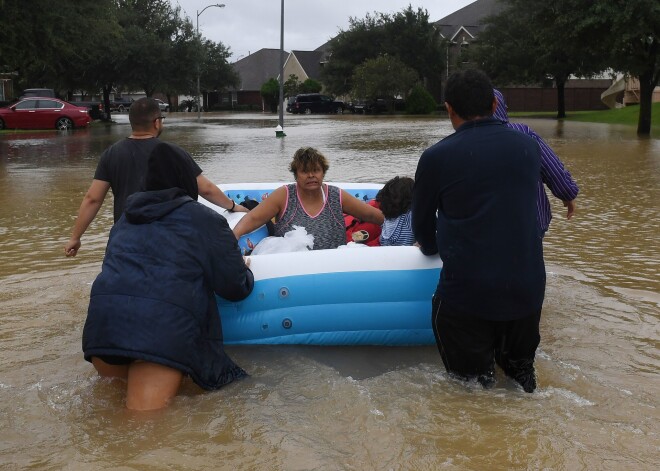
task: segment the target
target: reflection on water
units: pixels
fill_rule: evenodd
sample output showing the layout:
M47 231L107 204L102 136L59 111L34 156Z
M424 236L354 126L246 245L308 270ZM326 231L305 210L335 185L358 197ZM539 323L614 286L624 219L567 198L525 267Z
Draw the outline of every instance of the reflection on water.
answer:
M129 133L126 115L119 115L116 124L70 133L40 132L0 134L0 416L2 420L0 462L6 469L182 469L216 468L239 469L655 469L658 445L658 310L660 303L659 260L660 140L637 138L632 128L542 120L528 121L559 154L581 187L576 217L566 222L562 203L551 198L555 218L544 243L548 278L538 363L539 392L528 396L501 375L494 391L455 382L446 376L435 348L387 348L234 347L229 352L252 376L215 393L202 393L189 382L170 409L147 416L125 413L117 384L98 379L80 353L80 339L91 284L99 269L112 220L109 200L83 239L82 249L76 259L65 259L61 251L103 148ZM254 114L206 116L202 123L186 113L169 116L163 138L187 148L212 180L221 183L291 180L286 166L297 147L313 145L325 153L331 162L327 180L383 182L395 175L413 176L419 155L426 147L452 132L447 120L435 118L356 116L286 116L284 140L275 138L276 116Z

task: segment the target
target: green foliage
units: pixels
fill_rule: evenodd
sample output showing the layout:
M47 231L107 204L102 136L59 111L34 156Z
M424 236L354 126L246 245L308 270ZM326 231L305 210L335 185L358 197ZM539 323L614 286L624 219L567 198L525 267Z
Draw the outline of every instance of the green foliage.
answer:
M414 70L418 79L424 82L439 83L442 71L443 62L437 58L444 57L444 50L439 32L428 20L428 12L420 8L416 12L409 5L404 11L392 15L380 13L369 14L363 19L350 18L348 30L340 32L330 43L331 59L322 70L322 79L329 92L338 95L346 94L355 86L352 82L356 68L369 59L375 59L382 55L387 55L396 58L410 69Z
M587 2L583 0L503 0L507 9L486 21L486 29L480 35L472 60L487 72L496 83L538 83L551 76L558 89L558 117L564 117L563 100L563 86L570 75L587 77L608 69L625 73L640 79L640 111L638 133L647 135L650 129L652 91L660 79L660 2L656 0L595 0Z
M323 87L321 83L308 77L302 84L300 88L301 91L298 93L320 93Z
M501 13L486 20L486 29L480 35L474 52L470 53L471 58L490 75L493 81L499 83L541 83L548 77L552 78L558 90L558 118L565 116L564 98L563 91L566 82L571 75L590 76L607 68L602 57L585 48L578 39L577 23L586 3L581 0L554 0L550 2L543 0L503 0L506 7Z
M285 97L291 97L296 95L300 93L300 88L301 84L297 75L291 74L288 79L284 82L283 87Z
M386 55L382 55L374 59L368 59L361 65L356 68L352 78L353 87L352 92L353 97L370 100L381 98L387 99L390 105L395 97L400 96L405 97L418 80L418 76L414 69L407 66L398 58Z
M583 47L593 53L606 57L608 68L639 78L640 88L640 102L637 134L647 135L651 132L653 90L660 82L660 2L656 0L637 0L633 2L624 0L593 0L582 5L582 13L579 18L579 40L583 43Z
M241 79L228 62L231 53L228 48L221 43L217 44L207 40L204 45L205 53L205 59L201 75L202 85L202 89L215 91L224 89L229 86L237 87Z
M279 82L275 78L271 78L261 86L260 92L263 99L266 104L272 112L277 112L277 108L279 101Z
M291 74L287 80L283 85L284 89L284 97L290 97L304 93L320 93L323 87L321 83L310 78L301 83L295 74Z
M406 101L406 111L410 114L429 114L436 110L437 104L429 92L421 86L418 85L413 88Z
M107 51L118 38L117 11L115 2L111 0L62 0L54 9L52 2L41 0L27 2L19 0L4 0L0 19L0 70L7 72L18 72L15 89L30 87L45 87L57 89L63 97L68 91L91 87L98 89L100 85L96 74L89 70L89 61L96 61L100 51Z
M382 52L396 57L409 67L417 72L419 79L427 81L439 81L444 68L444 62L438 58L444 57L444 48L440 33L429 20L428 12L420 7L415 12L410 5L406 9L391 16L385 24L385 41L382 48Z
M332 39L329 46L332 52L331 59L326 63L321 71L322 80L329 91L337 95L342 95L349 92L352 85L350 81L355 68L369 58L376 58L382 51L380 46L384 40L383 15L375 12L376 18L367 14L365 18L360 20L352 17L348 20L350 25L347 31L340 31L338 35Z
M118 0L120 7L120 23L123 28L126 39L125 59L122 71L130 87L143 89L147 96L152 96L156 90L166 88L167 75L165 70L168 65L168 59L172 58L172 45L175 41L180 24L180 20L176 11L172 9L169 0Z
M56 8L51 0L0 0L0 72L18 72L14 90L30 87L54 88L63 96L76 92L95 94L102 90L106 98L112 89L142 89L149 97L157 90L167 94L192 93L196 90L197 71L201 70L205 88L219 89L237 83L237 78L227 61L230 53L224 45L198 39L190 19L182 18L180 7L173 8L170 0L58 0Z

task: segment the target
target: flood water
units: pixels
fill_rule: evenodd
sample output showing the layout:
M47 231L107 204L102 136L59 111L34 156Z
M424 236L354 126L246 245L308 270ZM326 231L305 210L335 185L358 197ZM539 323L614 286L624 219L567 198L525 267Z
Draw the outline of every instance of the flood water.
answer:
M498 372L498 385L490 391L449 379L435 347L397 348L298 347L294 346L227 347L230 354L251 376L214 393L203 393L189 382L168 409L150 414L130 414L123 409L123 398L117 383L100 380L81 354L81 336L92 281L99 271L112 219L112 202L108 200L85 236L78 257L65 259L62 250L103 148L131 132L125 115L115 117L117 124L63 134L48 132L0 133L0 468L8 470L156 470L167 469L288 470L437 470L544 469L657 470L660 444L659 316L660 308L660 139L637 139L634 127L526 120L556 151L581 186L576 217L567 222L561 202L552 199L554 218L544 244L548 277L537 362L539 389L528 395ZM167 118L162 138L187 148L213 182L222 183L291 180L286 167L297 147L316 146L330 159L329 181L383 182L395 175L413 175L422 150L453 131L445 118L313 116L285 117L285 139L275 138L276 115L206 115L200 124L193 114L172 114Z

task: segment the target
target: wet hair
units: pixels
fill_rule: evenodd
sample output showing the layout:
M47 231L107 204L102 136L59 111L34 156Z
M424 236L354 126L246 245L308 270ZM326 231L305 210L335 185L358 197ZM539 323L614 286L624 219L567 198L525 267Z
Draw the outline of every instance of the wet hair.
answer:
M409 177L401 177L397 176L388 181L378 193L376 199L380 204L380 208L385 218L390 219L395 218L405 213L410 209L412 201L412 195L414 180Z
M157 102L151 98L145 97L137 100L132 103L129 109L129 119L132 129L150 129L154 119L158 118L161 114L160 108Z
M196 175L190 158L167 143L160 143L154 147L148 158L147 169L144 186L146 191L154 191L172 188L179 188L185 191L189 196L195 200L198 198L198 188Z
M494 96L492 83L486 74L480 70L476 69L467 69L452 73L447 80L445 92L445 100L463 120L471 120L480 117L491 116L493 112L492 108Z
M329 168L329 165L324 155L316 149L311 147L305 147L297 150L294 155L292 161L288 167L295 177L298 171L306 172L315 170L317 168L322 168L324 176Z

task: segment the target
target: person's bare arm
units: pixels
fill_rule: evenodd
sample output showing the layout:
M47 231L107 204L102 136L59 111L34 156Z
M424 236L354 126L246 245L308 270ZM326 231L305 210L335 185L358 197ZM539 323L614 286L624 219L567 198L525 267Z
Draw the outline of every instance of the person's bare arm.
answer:
M225 195L221 189L202 174L200 174L197 179L199 194L207 200L216 205L227 210L232 210L233 205L233 212L248 212L248 209L238 204L234 205L233 201Z
M341 190L342 194L342 206L343 212L357 218L362 221L382 225L384 221L384 216L380 210L357 199L344 190Z
M563 201L564 206L567 208L567 219L571 219L574 214L576 210L576 199L574 199L570 201Z
M79 209L77 218L74 224L70 240L66 244L64 248L65 256L70 257L76 255L81 245L81 238L84 233L97 214L102 205L110 187L109 182L94 179L83 200Z
M260 227L273 218L282 212L287 198L287 193L285 187L280 187L274 191L256 207L243 216L233 229L234 234L238 240L242 235L247 234Z

